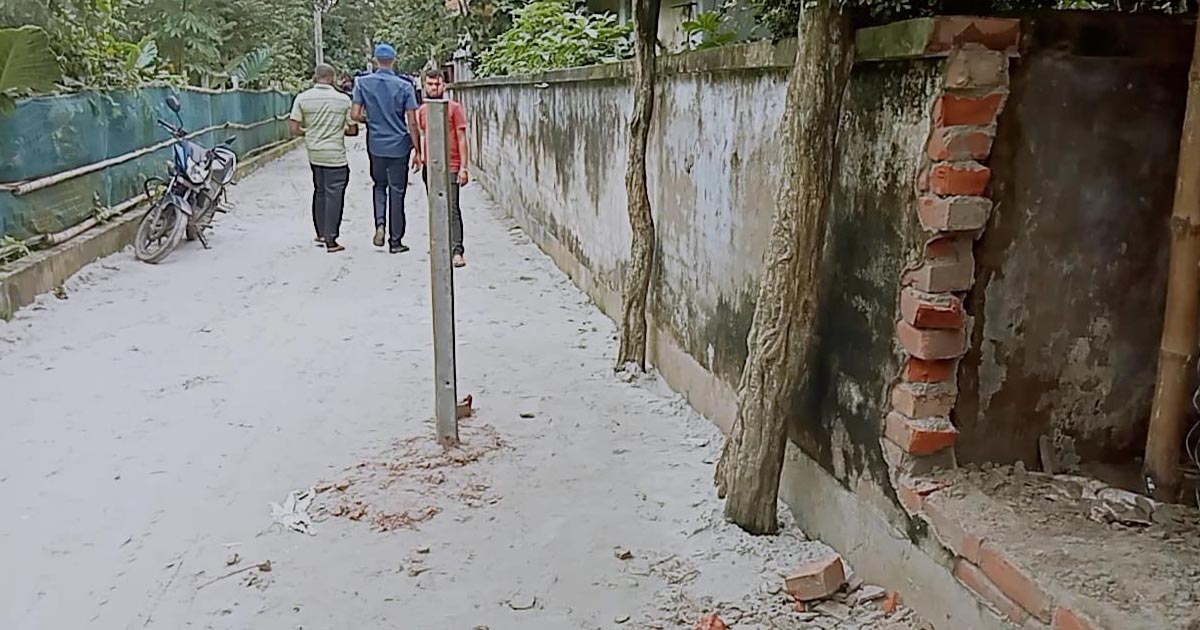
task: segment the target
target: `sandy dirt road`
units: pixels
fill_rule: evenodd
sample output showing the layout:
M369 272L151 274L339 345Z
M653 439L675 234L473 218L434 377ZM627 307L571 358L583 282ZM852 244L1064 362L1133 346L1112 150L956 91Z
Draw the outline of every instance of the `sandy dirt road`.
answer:
M779 574L800 561L829 551L793 529L774 539L751 539L721 521L710 479L720 440L714 429L651 376L625 382L611 374L614 326L472 186L464 192L469 267L457 275L460 393L473 393L478 413L463 428L475 461L447 462L429 448L432 395L431 333L425 201L419 186L409 187L410 254L389 255L371 246L370 194L365 155L356 150L340 255L315 248L307 205L311 184L303 152L294 152L244 180L232 193L236 213L221 218L210 252L186 243L161 266L140 265L126 252L91 265L67 284L65 300L46 296L0 327L0 505L0 628L23 630L98 628L340 629L355 628L460 629L691 627L702 610L716 606L736 628L886 627L873 606L856 607L844 623L834 616L796 617L778 588ZM269 503L322 483L311 536L273 526ZM272 569L213 579L268 559Z

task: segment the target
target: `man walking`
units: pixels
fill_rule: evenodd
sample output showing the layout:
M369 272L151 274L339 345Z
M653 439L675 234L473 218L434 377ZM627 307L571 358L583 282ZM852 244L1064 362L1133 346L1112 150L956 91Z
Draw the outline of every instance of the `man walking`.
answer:
M448 135L449 155L449 166L451 174L451 187L449 195L452 263L454 267L462 267L466 266L463 233L463 224L460 203L460 186L466 186L470 181L467 166L469 162L469 151L467 143L467 122L463 106L455 100L447 100L449 131ZM440 71L430 70L425 73L424 90L426 98L432 100L442 100L445 96L445 81ZM423 104L419 109L418 114L419 127L425 140L419 153L422 165L428 163L428 134L427 104ZM427 185L427 172L423 169L422 173Z
M331 254L346 249L337 243L343 212L345 193L349 179L349 170L344 137L357 135L358 127L350 117L351 99L333 86L337 74L331 65L317 64L314 73L314 86L295 98L289 120L289 128L293 135L304 136L307 152L313 175L314 188L312 211L317 243L322 243Z
M356 121L366 123L368 132L367 143L371 174L374 185L375 245L381 247L387 239L390 253L402 253L410 249L402 243L406 225L404 203L408 180L409 157L415 147L420 146L420 135L416 122L417 101L412 85L398 76L394 69L396 51L390 44L379 44L375 50L375 58L378 68L374 73L360 78L354 88L351 116Z

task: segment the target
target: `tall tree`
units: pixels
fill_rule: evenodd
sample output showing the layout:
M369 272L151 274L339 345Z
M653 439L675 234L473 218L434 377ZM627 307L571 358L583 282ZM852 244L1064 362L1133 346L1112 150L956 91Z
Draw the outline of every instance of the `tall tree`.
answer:
M777 497L787 438L786 420L791 399L798 388L812 352L816 315L815 295L819 263L826 232L839 116L852 61L852 32L839 0L817 0L803 4L798 22L798 54L787 85L784 138L785 177L774 214L748 345L749 351L737 392L737 411L733 428L724 446L716 473L718 495L726 499L725 516L753 535L777 532Z
M646 157L648 139L654 108L656 76L656 46L661 0L634 0L634 45L635 51L634 106L629 128L629 141L625 184L632 237L630 261L625 274L618 367L634 364L645 370L647 337L646 305L655 248L654 226L647 186Z

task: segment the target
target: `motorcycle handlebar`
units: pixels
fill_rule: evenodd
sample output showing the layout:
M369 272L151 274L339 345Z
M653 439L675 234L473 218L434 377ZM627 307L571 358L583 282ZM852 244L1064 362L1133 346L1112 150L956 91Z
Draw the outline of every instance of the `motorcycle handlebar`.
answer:
M157 119L157 124L169 131L174 137L183 137L187 133L180 127L178 127L163 119Z

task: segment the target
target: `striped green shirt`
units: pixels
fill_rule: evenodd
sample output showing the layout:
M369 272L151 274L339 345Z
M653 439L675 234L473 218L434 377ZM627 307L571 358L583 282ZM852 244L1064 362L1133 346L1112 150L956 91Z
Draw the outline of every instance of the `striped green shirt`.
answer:
M312 88L301 93L295 98L290 117L305 129L305 140L310 163L315 166L332 167L348 166L344 137L345 128L353 122L350 117L351 99L330 85L318 84Z

